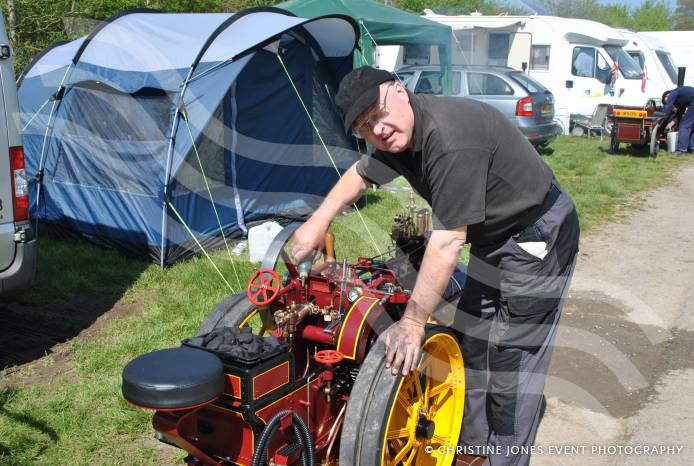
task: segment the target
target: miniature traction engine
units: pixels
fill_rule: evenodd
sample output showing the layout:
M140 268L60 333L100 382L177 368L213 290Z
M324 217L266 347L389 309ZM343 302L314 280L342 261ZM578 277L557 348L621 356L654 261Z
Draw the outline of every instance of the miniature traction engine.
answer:
M427 325L421 361L408 376L394 375L383 365L384 346L378 335L403 315L426 247L430 211L417 209L412 195L407 212L395 217L391 234L393 245L383 256L357 258L355 262L335 261L334 237L328 232L322 263L291 264L285 243L299 224L286 225L270 246L261 268L252 277L245 292L229 296L210 313L195 337L183 340L181 347L147 353L131 361L123 370L123 396L132 405L155 411L152 422L157 439L189 452L184 461L190 466L215 465L452 465L455 452L449 447L458 443L464 408L464 366L457 340L450 330L434 322ZM461 293L465 277L462 263L450 280L445 299L455 304Z

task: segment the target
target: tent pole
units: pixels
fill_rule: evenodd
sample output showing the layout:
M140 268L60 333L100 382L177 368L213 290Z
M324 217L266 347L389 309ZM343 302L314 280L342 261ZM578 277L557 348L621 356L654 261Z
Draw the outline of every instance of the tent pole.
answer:
M73 68L73 64L71 61L66 70L54 96L58 96L61 98L56 98L53 102L47 123L41 150L39 165L39 181L37 185L36 202L36 210L37 214L36 218L35 235L38 239L38 226L41 189L43 182L43 178L40 174L43 172L46 153L46 145L50 134L52 133L54 118L58 106L64 96L63 87L67 79L68 75Z
M162 203L161 241L160 248L160 267L163 268L165 264L165 260L167 249L167 230L168 226L167 205L168 192L170 180L172 165L173 154L175 138L180 119L180 109L183 101L183 97L189 81L195 68L194 65L190 67L188 74L182 84L180 92L177 93L174 105L174 114L167 153L165 174L163 190Z

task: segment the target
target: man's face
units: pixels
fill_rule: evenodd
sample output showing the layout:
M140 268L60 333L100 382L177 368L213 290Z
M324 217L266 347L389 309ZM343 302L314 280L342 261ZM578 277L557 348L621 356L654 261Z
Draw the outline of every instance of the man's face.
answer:
M406 89L399 83L388 82L379 85L379 99L378 103L359 116L355 121L353 127L363 138L377 149L393 153L398 153L413 146L414 115Z

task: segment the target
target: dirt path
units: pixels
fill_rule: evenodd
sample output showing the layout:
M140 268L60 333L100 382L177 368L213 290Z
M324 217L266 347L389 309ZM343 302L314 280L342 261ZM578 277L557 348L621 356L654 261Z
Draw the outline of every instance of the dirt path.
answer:
M564 315L545 392L548 400L548 407L536 441L544 453L533 457L532 465L557 465L588 464L595 465L650 464L689 465L694 451L694 282L694 166L690 165L680 171L671 185L646 194L644 208L628 216L625 222L605 225L600 231L585 237ZM661 456L643 454L642 445L682 447L678 454ZM572 446L574 455L556 454L556 445Z

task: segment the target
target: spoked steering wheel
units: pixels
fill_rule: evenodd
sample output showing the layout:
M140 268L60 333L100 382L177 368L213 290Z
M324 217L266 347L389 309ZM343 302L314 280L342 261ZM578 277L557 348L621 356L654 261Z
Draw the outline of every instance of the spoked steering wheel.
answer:
M264 269L260 269L254 273L248 283L246 293L249 300L254 304L258 306L264 306L271 303L279 294L281 282L279 276L274 270Z

